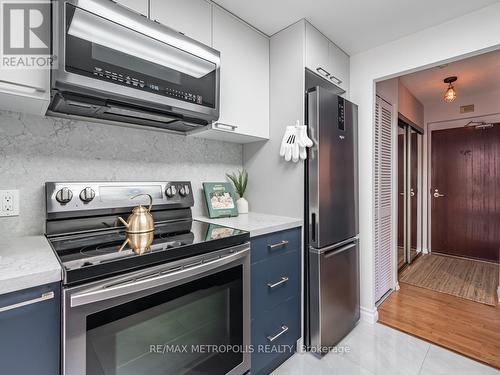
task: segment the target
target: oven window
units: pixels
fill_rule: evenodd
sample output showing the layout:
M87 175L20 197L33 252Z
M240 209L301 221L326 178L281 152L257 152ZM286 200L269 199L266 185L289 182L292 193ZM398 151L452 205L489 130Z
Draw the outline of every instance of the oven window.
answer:
M86 359L87 375L120 375L183 374L218 375L225 374L244 361L241 351L234 348L243 346L243 267L239 266L198 280L87 316Z
M216 94L217 65L213 62L204 59L128 28L117 23L67 3L65 10L66 14L65 31L65 67L66 71L108 82L180 100L185 102L210 108L215 108Z

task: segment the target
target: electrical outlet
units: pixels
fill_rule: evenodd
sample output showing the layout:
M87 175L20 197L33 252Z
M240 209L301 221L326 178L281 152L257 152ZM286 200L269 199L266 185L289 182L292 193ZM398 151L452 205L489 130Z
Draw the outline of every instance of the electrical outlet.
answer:
M19 216L19 190L0 190L0 217L13 216Z

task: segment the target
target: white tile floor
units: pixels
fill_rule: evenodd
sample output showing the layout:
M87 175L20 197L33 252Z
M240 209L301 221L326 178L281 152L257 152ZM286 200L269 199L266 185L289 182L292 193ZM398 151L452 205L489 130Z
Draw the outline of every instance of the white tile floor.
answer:
M430 375L499 375L499 371L401 332L379 324L372 325L362 322L340 343L339 347L349 348L349 352L341 353L330 353L322 358L321 360L310 354L296 354L271 374L274 375Z

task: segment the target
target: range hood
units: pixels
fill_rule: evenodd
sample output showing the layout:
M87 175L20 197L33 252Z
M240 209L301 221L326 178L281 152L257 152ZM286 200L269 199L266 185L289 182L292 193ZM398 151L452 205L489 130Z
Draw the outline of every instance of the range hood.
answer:
M220 53L178 32L108 0L71 0L58 2L57 20L54 24L54 43L60 65L52 73L51 103L48 114L58 116L148 127L183 133L192 131L208 125L219 118L219 93Z

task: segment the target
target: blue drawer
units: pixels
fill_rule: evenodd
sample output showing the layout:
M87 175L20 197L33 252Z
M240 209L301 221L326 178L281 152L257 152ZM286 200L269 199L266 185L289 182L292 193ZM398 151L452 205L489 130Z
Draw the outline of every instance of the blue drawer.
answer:
M291 229L257 237L251 239L252 250L251 251L251 262L255 263L273 256L281 255L287 252L299 250L301 249L301 229L299 227Z
M11 307L12 309L0 313L0 374L39 375L58 375L60 370L61 307L60 298L60 283L56 283L6 294L0 296L0 307ZM53 296L43 300L39 297L49 295L53 292ZM15 306L23 303L27 305Z
M263 311L272 309L281 303L292 297L300 298L300 252L297 250L288 252L278 256L271 257L267 260L255 263L251 267L251 272L252 286L251 291L252 317L255 317Z
M300 335L300 306L299 299L295 298L291 298L278 306L271 311L259 315L255 317L252 323L252 342L254 350L252 354L252 365L251 374L268 374L282 363L294 353L296 348L296 343ZM286 326L287 330L271 342L269 337L276 336L285 329Z

